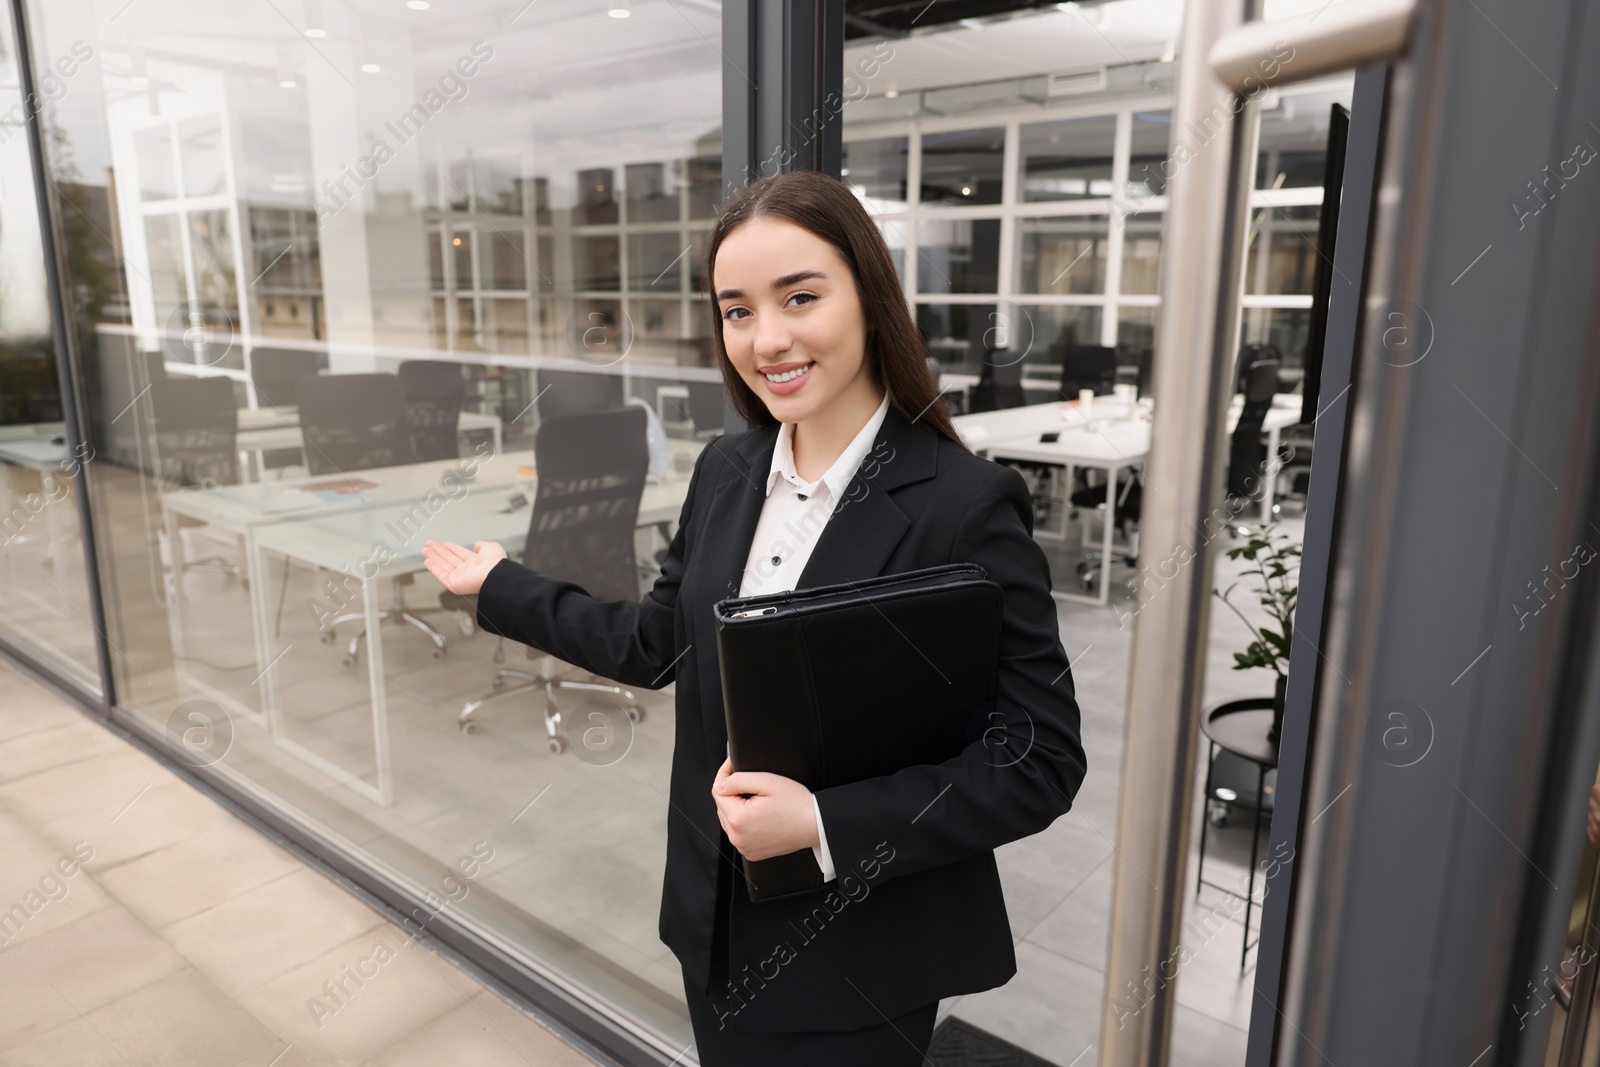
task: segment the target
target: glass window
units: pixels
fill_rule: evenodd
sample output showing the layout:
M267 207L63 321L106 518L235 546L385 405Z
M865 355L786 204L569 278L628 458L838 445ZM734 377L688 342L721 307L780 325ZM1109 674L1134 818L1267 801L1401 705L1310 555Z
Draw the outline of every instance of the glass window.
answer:
M903 136L846 142L843 146L841 176L873 214L905 210L908 196L908 138Z
M1332 104L1350 105L1351 89L1345 88L1334 91L1280 95L1276 107L1261 111L1255 185L1259 189L1309 187L1323 185L1329 127Z
M630 223L675 220L679 217L677 183L670 180L673 171L665 161L627 165L625 169L626 190L628 201L628 218Z
M1311 294L1316 270L1318 224L1320 209L1316 204L1284 208L1259 207L1253 210L1246 271L1246 293L1267 295Z
M1165 195L1171 172L1167 164L1171 135L1171 110L1132 111L1130 134L1130 155L1125 195L1135 198Z
M137 181L141 197L145 201L169 199L178 196L177 174L174 156L174 138L171 123L165 121L134 131L133 140L137 162Z
M1156 294L1158 290L1163 214L1155 211L1125 215L1122 220L1124 233L1120 292L1130 294Z
M614 224L618 222L618 208L616 196L614 171L610 168L581 170L577 176L577 207L573 214L573 222L580 224Z
M178 125L183 172L183 192L186 197L198 197L225 192L230 171L224 160L225 148L220 117L216 115L208 115L182 122Z
M921 202L926 203L967 204L999 204L1002 198L1004 128L995 127L952 132L925 132L922 136Z
M978 219L974 220L924 221L917 225L918 259L918 291L924 293L992 293L998 290L999 219Z
M630 235L628 242L629 274L629 290L676 292L680 290L682 265L688 254L689 244L676 231L668 233L646 233Z
M1111 177L1115 138L1116 117L1108 115L1023 125L1020 130L1021 199L1025 201L1054 201L1112 196Z
M94 55L45 106L58 211L69 232L63 252L89 396L98 532L117 557L101 573L120 697L130 713L171 739L175 750L303 818L465 923L665 1049L690 1044L680 967L658 935L674 716L673 693L639 690L637 721L611 695L562 691L564 753L549 750L543 691L499 672L523 666L595 682L476 629L421 565L424 539L497 540L520 557L530 539L536 480L573 458L534 447L552 413L612 403L627 372L682 385L704 359L705 300L683 291L681 251L706 225L681 218L685 182L692 216L709 220L721 201L721 16L716 0L619 21L596 8L424 4L236 6L223 18L199 0L64 12L51 0L28 0L41 66L92 40ZM94 671L82 543L70 495L42 477L63 462L39 247L31 196L0 197L0 420L0 488L10 514L33 494L66 502L28 512L0 576L0 631ZM644 592L665 525L677 521L698 439L674 424L674 475L642 495L633 547ZM378 1058L393 1035L312 1022L293 1041L308 1062ZM459 413L429 395L414 361L446 364L466 390ZM210 718L231 743L210 752L183 747L194 713ZM588 698L610 700L612 748L592 734ZM6 175L28 175L26 137L5 139ZM14 71L0 69L0 107L20 112ZM554 386L533 358L562 362L572 376ZM311 404L262 406L274 386ZM303 34L312 10L326 20L326 41ZM488 701L460 727L463 707L485 695Z
M946 371L965 368L974 372L982 365L984 351L1005 347L1008 339L1005 335L1008 323L995 304L918 304L915 309L917 326L928 354L938 359Z
M524 290L528 288L528 274L529 270L525 230L502 226L482 235L487 253L483 265L485 272L483 287L487 289L510 290Z
M0 198L0 259L5 297L0 302L0 565L0 638L52 665L88 692L99 693L100 685L83 538L77 508L78 482L100 458L89 441L76 450L66 442L39 220L35 209L27 137L11 135L0 142L0 165L7 177L9 195ZM0 19L0 110L19 117L22 111L10 21ZM64 226L66 246L103 268L107 248L91 227ZM89 192L73 181L59 189L78 209L88 209L98 225L108 225L105 189ZM85 293L97 306L113 299L116 276L103 270L89 278ZM125 380L102 402L120 407L134 401L145 383ZM132 338L124 331L112 342L131 353ZM122 629L111 635L115 646L130 647Z
M619 255L619 238L614 235L578 236L573 239L573 250L574 256L573 275L574 287L579 290L615 290L621 287Z
M1048 378L1051 374L1042 368L1051 368L1057 378L1067 347L1100 345L1103 310L1099 305L1018 305L1015 309L1015 324L1012 351L1023 350L1029 368L1040 368L1026 376Z
M1103 293L1105 289L1105 257L1109 234L1108 215L1092 215L1018 219L1017 226L1018 269L1016 291L1020 293L1075 294Z

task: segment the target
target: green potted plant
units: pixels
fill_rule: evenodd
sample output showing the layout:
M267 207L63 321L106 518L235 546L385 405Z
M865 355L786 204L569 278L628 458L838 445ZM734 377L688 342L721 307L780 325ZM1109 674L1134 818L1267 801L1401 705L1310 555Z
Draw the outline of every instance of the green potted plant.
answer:
M1250 630L1254 638L1244 651L1234 653L1234 670L1266 668L1275 672L1272 727L1268 739L1276 745L1280 734L1284 709L1302 545L1291 537L1278 531L1275 523L1268 523L1258 536L1254 536L1246 543L1225 553L1230 560L1244 559L1253 564L1223 592L1213 588L1213 594L1230 607ZM1258 626L1230 598L1242 583L1271 618L1271 623Z

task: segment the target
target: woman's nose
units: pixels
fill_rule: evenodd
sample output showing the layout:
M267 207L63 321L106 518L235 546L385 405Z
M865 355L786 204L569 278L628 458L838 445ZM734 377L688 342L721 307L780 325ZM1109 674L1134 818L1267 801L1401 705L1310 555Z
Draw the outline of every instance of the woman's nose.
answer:
M767 316L764 321L757 319L754 343L754 352L757 357L767 361L788 351L791 346L791 336L780 317Z

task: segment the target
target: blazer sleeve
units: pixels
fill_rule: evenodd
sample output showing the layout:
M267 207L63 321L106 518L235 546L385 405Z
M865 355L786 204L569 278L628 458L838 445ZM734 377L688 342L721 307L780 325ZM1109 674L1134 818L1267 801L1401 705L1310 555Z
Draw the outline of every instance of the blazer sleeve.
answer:
M910 766L895 773L819 790L814 796L827 830L831 858L841 881L858 871L870 881L899 877L973 856L1040 831L1069 809L1086 773L1079 712L1067 657L1061 644L1047 561L1032 533L1032 506L1023 478L1011 468L996 463L960 522L951 561L979 563L1003 590L997 697L994 706L976 709L967 736L976 736L959 755L942 763Z
M686 560L696 494L706 457L715 453L714 440L701 451L690 479L677 530L661 564L661 572L648 594L641 601L595 599L578 585L533 571L510 558L501 561L489 572L478 594L476 618L482 629L535 648L592 673L631 686L658 690L673 681L678 658L675 607Z

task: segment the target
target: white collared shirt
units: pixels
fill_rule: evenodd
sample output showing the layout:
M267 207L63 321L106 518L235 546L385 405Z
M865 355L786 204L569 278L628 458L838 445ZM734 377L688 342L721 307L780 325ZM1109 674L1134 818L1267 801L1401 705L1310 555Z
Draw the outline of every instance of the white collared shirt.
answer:
M794 590L826 523L844 497L845 491L872 447L886 415L889 402L886 394L876 410L834 463L820 478L807 484L795 471L792 445L793 423L781 424L765 486L766 497L752 541L740 587L740 597ZM825 882L836 877L823 829L819 805L812 796L820 845L813 850Z

